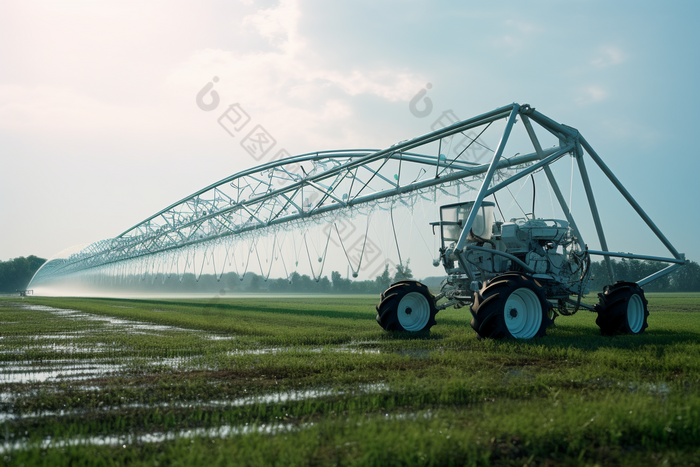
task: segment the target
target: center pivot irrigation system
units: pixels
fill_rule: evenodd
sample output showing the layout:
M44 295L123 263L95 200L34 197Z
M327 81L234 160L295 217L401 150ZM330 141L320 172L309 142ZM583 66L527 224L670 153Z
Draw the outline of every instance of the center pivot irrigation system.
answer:
M503 134L474 200L441 206L440 221L431 224L441 230L440 261L448 274L438 295L432 295L426 286L415 281L399 281L383 293L377 309L377 321L386 330L426 331L434 324L436 313L444 308L469 306L473 317L471 324L480 337L527 339L543 335L558 314L572 315L582 308L597 312L597 323L603 334L642 333L647 326L648 308L642 287L684 265L687 261L673 246L577 130L554 121L527 105L513 104ZM588 154L674 257L668 258L609 251L583 155ZM542 168L567 220L528 217L501 222L495 220L494 203L485 200L514 182ZM589 250L576 224L550 166L563 155L571 153L576 160L602 250ZM539 161L496 184L494 180L506 144L519 114ZM637 282L615 281L610 256L673 263L667 267ZM599 296L599 302L594 308L581 303L581 296L588 292L591 254L604 257L611 282ZM533 128L532 121L558 139L559 145L552 153L543 150ZM493 114L486 114L469 122L476 126L492 121ZM447 299L443 304L436 305L443 298Z
M409 280L397 282L382 294L376 321L386 330L424 332L434 325L436 313L444 308L471 306L472 326L481 337L526 339L543 335L557 314L570 315L582 308L595 311L602 334L641 333L647 326L647 304L642 287L687 263L576 129L556 122L527 105L512 104L380 150L350 150L309 153L268 163L239 173L215 183L170 206L114 238L97 242L69 255L47 261L29 283L39 289L44 286L60 286L71 280L100 277L100 283L118 283L124 276L181 277L187 270L200 275L207 264L220 279L227 265L244 266L243 275L255 261L266 281L274 262L280 263L288 280L300 265L299 257L284 259L290 252L305 251L311 273L317 281L321 279L331 237L340 245L355 278L362 269L370 222L356 253L352 255L337 222L358 213L368 218L378 209L390 211L391 231L398 251L402 232L394 223L394 207L402 206L412 211L420 203L452 198L452 202L440 206L440 220L431 224L433 231L439 230L441 245L434 266L442 265L448 275L436 296L424 284ZM609 251L584 160L587 153L673 256L663 257ZM532 178L534 198L534 175L543 171L565 219L539 219L532 213L506 221L498 201L498 193ZM590 250L585 243L551 167L566 155L576 161L601 250ZM615 281L610 256L670 263L668 267L636 283ZM594 308L581 303L581 296L588 292L591 255L604 257L610 280ZM525 154L503 155L517 119L521 120L534 151ZM503 126L498 144L492 150L481 137L495 124ZM533 121L558 143L544 150L533 128ZM325 228L322 240L315 246L308 227L313 224ZM299 242L291 238L296 233L302 233ZM490 161L480 161L486 153ZM496 220L496 207L502 220Z

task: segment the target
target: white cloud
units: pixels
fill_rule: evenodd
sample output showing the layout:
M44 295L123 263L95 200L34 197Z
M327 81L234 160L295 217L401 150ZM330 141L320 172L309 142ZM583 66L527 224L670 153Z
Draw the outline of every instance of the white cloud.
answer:
M493 45L499 48L506 49L512 54L521 51L527 44L533 34L540 32L540 29L535 24L509 19L504 22L507 33L497 38L493 41Z
M303 46L303 42L300 38L297 32L297 27L300 15L300 11L296 0L281 0L277 7L260 10L256 13L243 18L242 25L251 27L264 38L268 40L271 45L278 47L282 50L291 53L297 51Z
M260 10L239 20L238 24L265 39L272 47L265 50L226 50L211 48L201 49L191 54L189 58L153 75L145 76L144 90L148 89L145 101L115 99L108 90L110 86L86 88L85 81L55 80L40 84L0 84L0 128L38 132L83 133L87 131L126 134L178 131L193 134L200 129L198 123L211 124L194 104L196 93L216 75L220 80L213 88L221 95L221 106L211 114L223 112L224 107L238 101L266 127L279 129L279 139L287 131L287 141L295 141L295 135L330 128L342 122L351 123L359 95L372 95L386 102L406 102L428 81L409 70L385 65L363 68L361 63L345 71L320 62L298 30L301 13L297 0L281 0L277 6ZM144 72L137 62L127 73L130 78ZM345 145L347 141L328 140L320 143L335 147ZM121 89L135 85L133 79ZM306 147L314 143L302 141L300 145ZM80 69L74 75L89 74Z
M575 102L583 105L602 101L608 97L608 92L600 86L594 85L590 85L582 88L578 91L578 96L575 98Z
M530 33L539 32L539 28L534 24L510 19L506 21L506 25L510 28L514 28L523 33Z
M509 49L513 52L518 50L522 48L522 41L519 39L510 35L504 35L497 39L494 44L498 47Z
M327 134L334 134L333 139L319 143L337 147L355 142L338 140L335 127L352 119L354 106L358 105L355 98L361 95L375 96L386 102L408 102L428 79L407 69L381 65L365 68L360 64L346 71L325 64L314 54L298 30L301 14L297 0L281 0L278 6L262 10L243 18L242 23L268 41L272 49L251 51L211 49L199 50L177 68L169 78L169 86L182 92L200 89L216 75L220 80L214 87L221 97L222 107L238 101L250 114L264 121L264 125L270 129L275 128L275 137L284 132L297 135L313 129L328 129ZM317 136L325 131L316 131ZM349 129L343 133L348 136Z
M607 96L607 92L601 88L597 86L590 86L585 89L585 91L591 99L595 102L603 100Z
M591 65L602 68L622 63L625 59L624 53L619 48L612 46L606 46L601 48L600 52L598 57L591 61Z
M278 6L262 10L243 18L242 24L252 28L272 45L277 50L270 52L239 52L207 49L200 51L178 72L195 75L197 67L206 67L212 70L219 69L229 73L238 88L247 92L269 95L270 91L276 92L276 99L288 92L298 95L303 87L334 86L349 96L372 94L390 101L409 100L425 82L425 78L416 76L408 70L397 69L387 66L370 69L354 69L348 72L325 67L316 62L305 41L298 31L298 26L301 15L297 0L281 0Z

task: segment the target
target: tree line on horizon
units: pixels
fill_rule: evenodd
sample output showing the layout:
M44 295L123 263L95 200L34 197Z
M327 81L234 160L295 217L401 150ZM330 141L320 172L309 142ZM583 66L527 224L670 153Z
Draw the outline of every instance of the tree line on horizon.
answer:
M25 290L33 275L46 260L33 255L26 257L20 257L5 261L0 261L0 293L13 293L19 290Z
M271 278L267 280L261 275L251 272L240 274L231 271L219 277L205 273L198 278L191 272L181 276L173 275L165 281L163 277L133 276L121 278L104 278L97 283L85 281L84 286L118 290L126 292L147 293L324 293L351 294L379 294L396 281L413 278L409 260L403 265L397 265L392 272L387 264L383 272L373 280L356 280L345 278L337 271L332 271L330 277L324 276L318 280L295 272L288 278ZM32 255L0 262L0 293L13 293L19 290L24 290L35 273L45 260ZM645 286L647 292L700 292L700 265L694 261L672 273ZM663 263L627 259L617 260L612 259L613 269L617 280L636 281L644 278L665 267ZM591 281L588 289L593 292L602 290L605 285L609 285L608 273L604 261L591 262ZM435 289L439 287L440 277L425 278L425 284Z
M700 265L694 261L671 273L656 280L643 287L646 292L700 292ZM623 280L631 282L639 281L668 266L667 263L629 259L616 260L612 259L613 271L616 280ZM588 286L591 291L602 291L604 286L610 285L609 276L605 262L601 261L591 263L591 281Z
M398 265L393 273L387 264L382 274L371 280L354 280L343 277L339 271L332 271L330 277L324 276L316 280L309 276L294 272L287 278L270 278L266 281L264 276L251 271L241 274L234 272L225 273L219 277L212 274L203 274L198 278L192 273L186 273L181 276L174 274L167 278L161 275L156 277L149 275L131 275L123 277L103 277L95 281L88 277L78 278L71 286L102 291L115 291L127 293L225 293L325 293L348 294L379 294L396 281L414 278L408 261L405 265Z

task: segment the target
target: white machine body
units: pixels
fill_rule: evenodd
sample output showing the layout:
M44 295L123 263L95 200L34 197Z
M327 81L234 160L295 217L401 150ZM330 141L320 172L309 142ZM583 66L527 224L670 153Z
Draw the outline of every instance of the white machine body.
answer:
M462 252L455 250L474 202L466 202L441 206L441 221L432 224L441 228L442 247L440 251L441 262L449 276L448 280L458 296L469 297L468 289L474 290L490 279L506 272L522 272L535 278L546 287L548 298L563 298L573 294L587 293L588 279L586 272L585 253L581 251L573 231L566 220L518 218L505 223L496 221L494 215L494 203L482 202L467 238L466 247Z

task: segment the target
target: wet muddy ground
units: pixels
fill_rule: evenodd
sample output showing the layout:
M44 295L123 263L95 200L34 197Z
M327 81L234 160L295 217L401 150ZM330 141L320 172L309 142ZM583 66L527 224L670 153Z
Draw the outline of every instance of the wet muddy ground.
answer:
M231 388L230 377L234 378L234 386L240 386L241 378L222 370L217 357L227 357L289 354L306 355L327 352L350 353L379 353L379 349L363 348L353 344L332 346L237 348L236 336L137 321L23 302L19 303L0 303L0 307L22 313L20 321L4 321L0 347L0 369L0 402L4 410L0 413L0 423L42 424L42 418L57 421L110 413L116 415L157 410L223 410L241 406L274 405L354 394L369 394L386 390L385 383L361 384L349 387L282 388L276 380L273 386L252 381L238 392L212 389L218 387ZM221 425L216 427L98 436L58 437L48 434L38 439L27 436L0 444L0 453L36 447L47 448L86 444L107 445L159 442L187 437L225 437L256 432L269 434L299 428L298 424L250 424L246 422L239 426ZM220 399L187 398L178 390L162 398L149 396L149 387L164 377L170 380L178 378L196 386L208 386L210 393L219 393ZM145 357L135 349L148 346L156 338L162 347L149 353L158 354ZM80 404L78 398L70 398L71 407L57 408L68 394L82 394L86 404ZM100 395L116 392L119 400L106 403ZM30 405L36 410L26 411L27 399L47 399ZM119 309L134 308L124 305L113 305ZM213 341L219 344L214 350L210 345ZM182 349L183 342L187 342L190 348ZM263 391L259 386L272 386Z
M55 299L32 298L24 301L0 299L0 459L10 465L54 465L122 463L167 464L178 458L190 466L225 458L224 464L411 465L473 464L478 465L553 465L623 463L649 465L697 462L694 445L700 438L700 313L658 311L645 336L600 337L590 314L559 321L546 338L525 342L477 341L463 311L444 311L430 335L385 334L373 321L372 297L321 304L311 298L263 302L220 301L215 304L199 301Z

